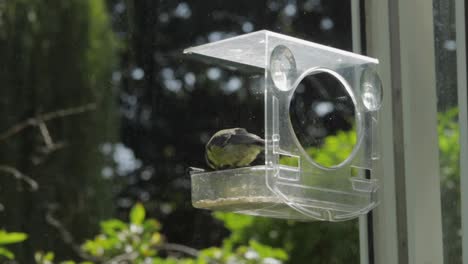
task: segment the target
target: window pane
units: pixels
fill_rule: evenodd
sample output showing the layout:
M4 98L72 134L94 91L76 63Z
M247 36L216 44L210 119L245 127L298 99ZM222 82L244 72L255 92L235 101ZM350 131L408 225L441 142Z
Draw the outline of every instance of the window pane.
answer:
M459 140L460 132L458 118L457 73L457 51L455 17L455 1L434 0L434 23L436 67L438 111L439 152L441 183L442 219L443 229L444 259L445 263L462 263L461 217L460 180L460 144Z
M289 256L288 263L357 263L359 259L358 225L356 220L342 223L313 222L304 223L221 213L217 214L192 208L188 167L207 167L205 159L205 144L215 131L209 129L213 123L230 127L248 109L236 103L250 94L241 94L241 88L256 82L240 73L188 60L181 52L185 48L262 29L266 29L351 51L350 1L243 1L61 0L43 2L35 0L0 0L0 148L0 262L12 252L19 263L34 263L33 258L51 260L52 254L38 252L54 252L56 261L89 259L103 261L122 255L143 260L156 254L160 257L192 258L197 250L221 245L232 246L239 249L230 253L246 256L252 250L263 257L284 258L270 247L281 249ZM345 121L340 125L332 124L331 131L349 130L352 126ZM160 220L162 229L156 221L141 222L144 218ZM28 236L4 232L21 232ZM252 239L264 245L249 243ZM248 131L263 126L258 124Z

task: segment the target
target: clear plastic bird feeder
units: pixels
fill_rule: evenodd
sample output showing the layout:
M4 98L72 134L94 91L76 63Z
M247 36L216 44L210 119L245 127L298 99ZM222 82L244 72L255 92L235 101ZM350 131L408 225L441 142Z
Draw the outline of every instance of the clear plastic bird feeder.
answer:
M341 221L355 218L370 211L378 204L379 181L372 178L372 164L379 157L377 133L378 113L382 99L382 89L380 80L374 69L378 63L376 59L267 31L256 32L186 49L185 53L234 72L241 77L233 89L231 78L227 83L227 90L237 94L231 100L240 100L238 109L227 106L230 116L239 116L234 123L224 120L222 114L213 131L234 127L243 127L265 139L264 159L247 167L213 171L195 170L191 172L192 188L192 202L195 207L214 210L231 211L246 214L286 219L307 220Z

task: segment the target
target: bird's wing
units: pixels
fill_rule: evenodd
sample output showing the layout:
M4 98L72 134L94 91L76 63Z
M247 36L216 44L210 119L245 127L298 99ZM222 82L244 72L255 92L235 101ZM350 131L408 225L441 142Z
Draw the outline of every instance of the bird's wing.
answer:
M247 133L241 133L233 135L229 138L229 143L232 144L245 144L249 145L252 144L262 146L264 145L264 140L258 136L253 134Z
M231 133L223 133L225 134L220 134L213 136L209 142L208 141L207 146L213 146L223 147L227 145L228 143L233 134Z

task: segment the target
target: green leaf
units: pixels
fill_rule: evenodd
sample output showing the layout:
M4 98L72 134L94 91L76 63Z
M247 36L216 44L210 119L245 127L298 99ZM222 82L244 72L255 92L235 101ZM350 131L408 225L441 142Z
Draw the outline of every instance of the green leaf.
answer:
M114 236L119 232L123 230L128 229L128 227L126 223L121 221L117 219L109 219L111 220L102 221L100 224L102 232L110 236Z
M148 220L144 221L143 226L144 229L149 232L155 232L160 230L161 228L161 224L155 219L146 219Z
M14 259L14 254L10 251L3 247L0 247L0 257L2 257L2 256L11 260Z
M44 255L43 259L49 261L53 261L55 256L53 252L48 252Z
M248 227L252 225L254 218L250 216L231 213L217 212L215 212L214 215L215 218L224 222L225 227L231 231L240 230Z
M27 235L24 233L15 232L11 232L9 233L4 230L0 230L0 245L10 244L17 243L21 242L27 239Z
M249 241L249 246L257 252L262 258L271 257L278 259L279 260L287 260L288 256L286 252L282 249L278 248L274 248L261 244L256 241L252 240Z
M130 220L132 224L134 224L138 225L142 224L145 218L145 210L142 204L140 203L136 203L133 207L130 212Z

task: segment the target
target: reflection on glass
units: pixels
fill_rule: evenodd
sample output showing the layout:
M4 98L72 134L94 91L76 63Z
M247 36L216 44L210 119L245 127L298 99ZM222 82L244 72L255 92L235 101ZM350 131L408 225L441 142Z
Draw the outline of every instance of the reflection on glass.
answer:
M356 143L355 107L352 98L341 82L332 75L326 72L320 72L309 75L302 79L295 91L290 106L290 113L291 123L297 137L302 146L309 156L317 163L323 166L330 167L339 165L347 159L351 153Z

